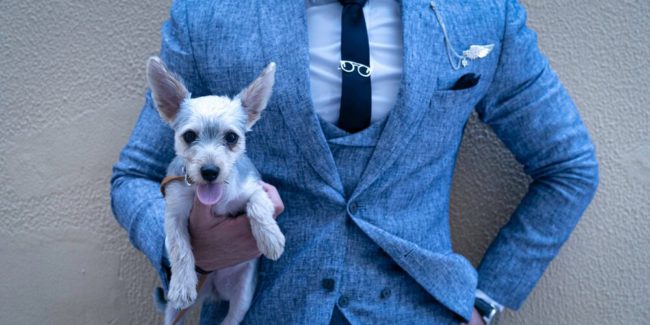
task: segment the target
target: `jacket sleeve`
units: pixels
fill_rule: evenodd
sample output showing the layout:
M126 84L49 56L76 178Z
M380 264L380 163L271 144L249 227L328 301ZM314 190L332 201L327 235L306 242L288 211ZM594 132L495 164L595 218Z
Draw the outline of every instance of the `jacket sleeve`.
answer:
M169 266L164 245L164 230L163 226L165 203L159 190L159 183L165 175L167 167L174 156L173 130L162 121L153 103L150 91L148 91L138 120L126 145L121 152L118 162L114 165L111 180L111 207L118 222L127 231L132 244L146 255L160 276L163 286L167 288L168 280L166 268ZM161 43L160 56L169 69L181 78L190 92L199 92L200 79L196 70L190 42L185 9L182 1L175 1L172 5L170 16L161 29Z
M593 145L588 132L582 122L576 107L547 61L538 48L536 34L526 26L526 14L524 8L515 0L506 0L505 28L498 67L489 90L476 109L481 120L490 126L523 166L525 173L533 178L526 194L506 224L489 247L478 268L479 277L478 288L495 300L508 307L516 310L520 307L562 245L567 239L595 194L598 183L598 166Z

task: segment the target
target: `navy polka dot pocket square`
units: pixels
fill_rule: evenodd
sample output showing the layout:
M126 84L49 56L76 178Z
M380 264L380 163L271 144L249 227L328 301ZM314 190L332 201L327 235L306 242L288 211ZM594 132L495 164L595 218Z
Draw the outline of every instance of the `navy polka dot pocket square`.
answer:
M473 73L469 73L460 77L454 84L451 88L451 90L460 90L470 88L478 84L480 77L481 76Z

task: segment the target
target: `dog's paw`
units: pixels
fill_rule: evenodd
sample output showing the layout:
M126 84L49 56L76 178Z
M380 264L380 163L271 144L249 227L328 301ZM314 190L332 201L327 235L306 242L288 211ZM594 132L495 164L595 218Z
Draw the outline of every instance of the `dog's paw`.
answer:
M172 276L170 282L169 291L167 295L167 299L171 306L177 309L183 309L187 308L193 304L197 297L197 292L196 288L197 282L197 278L195 272L191 272L186 276Z
M259 226L253 226L252 228L255 239L256 238L258 249L263 255L272 260L276 260L284 253L285 238L277 224L271 224L273 225Z

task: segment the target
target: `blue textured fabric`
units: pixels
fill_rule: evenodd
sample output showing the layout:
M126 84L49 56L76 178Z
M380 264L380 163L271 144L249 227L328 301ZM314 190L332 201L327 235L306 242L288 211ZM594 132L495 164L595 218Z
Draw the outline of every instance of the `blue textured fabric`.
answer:
M339 313L335 313L332 317L334 324L343 317L353 324L381 324L389 320L397 324L449 324L457 320L453 313L434 298L406 272L384 251L365 234L345 213L332 218L332 222L338 223L337 231L342 232L335 237L343 238L340 244L330 249L329 258L334 263L345 265L332 279L336 285L333 294L338 297L337 304ZM337 167L345 193L350 194L357 185L365 168L373 153L377 142L381 134L387 118L377 121L358 133L350 134L319 118L323 132ZM346 303L341 305L341 298Z
M476 287L507 307L519 308L576 224L595 193L598 182L598 167L592 142L570 97L538 48L535 33L525 26L526 13L516 1L437 1L437 9L444 20L451 44L459 51L473 44L496 44L491 54L456 72L447 58L444 37L428 1L401 1L404 45L403 76L397 102L375 135L361 132L359 138L327 136L314 111L310 97L308 41L303 1L174 1L170 17L162 29L161 57L174 72L181 76L194 97L208 94L235 95L255 77L270 60L277 63L276 85L269 106L247 138L248 153L266 181L276 186L285 204L285 212L278 220L287 240L285 254L276 263L263 259L260 264L260 282L245 322L253 324L323 324L329 321L334 306L347 296L342 313L354 323L391 322L448 323L454 313L466 319L470 316ZM495 132L533 179L526 195L489 248L477 271L466 259L452 251L448 222L449 195L453 170L466 121L473 109ZM157 188L173 155L172 131L161 121L148 94L141 115L113 171L111 196L113 210L119 223L128 231L131 242L149 258L166 287L163 222L164 201ZM460 77L468 72L482 76L476 86L461 90L449 90ZM219 315L215 306L205 307L201 322L210 323ZM323 287L326 277L336 282L333 291ZM392 289L390 298L380 299L384 288ZM361 141L367 145L344 145ZM431 309L420 308L426 301Z

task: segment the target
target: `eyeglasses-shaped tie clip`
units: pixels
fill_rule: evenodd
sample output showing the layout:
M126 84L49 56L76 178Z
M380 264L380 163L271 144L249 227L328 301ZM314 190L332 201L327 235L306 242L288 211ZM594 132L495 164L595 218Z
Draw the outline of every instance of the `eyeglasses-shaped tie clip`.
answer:
M362 76L363 77L368 77L370 76L372 72L372 68L366 65L352 61L346 60L341 60L338 69L349 73L353 72L356 68L358 74Z

